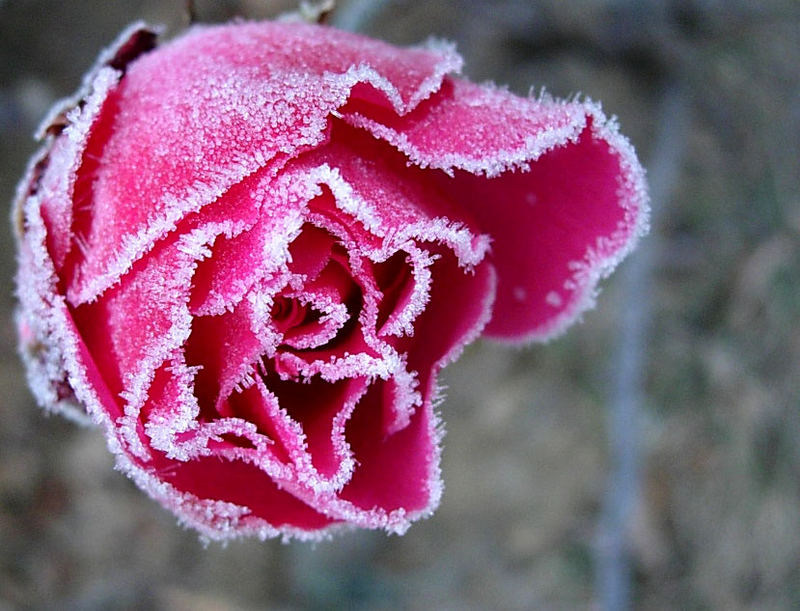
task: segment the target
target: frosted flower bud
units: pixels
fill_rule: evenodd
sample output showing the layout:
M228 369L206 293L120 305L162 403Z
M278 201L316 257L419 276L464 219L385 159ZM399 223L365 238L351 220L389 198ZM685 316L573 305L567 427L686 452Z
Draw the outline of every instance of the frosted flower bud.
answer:
M162 47L141 23L130 27L89 72L77 97L58 106L40 130L44 143L20 185L17 199L19 336L32 390L44 408L74 415L78 409L103 428L120 467L144 491L210 540L240 536L318 538L344 525L403 533L411 522L434 511L442 491L439 466L441 430L435 408L438 372L479 335L516 343L555 337L593 303L597 284L631 248L646 226L647 202L642 170L629 143L594 103L518 97L500 88L460 80L461 57L446 43L405 49L319 25L267 22L195 27Z

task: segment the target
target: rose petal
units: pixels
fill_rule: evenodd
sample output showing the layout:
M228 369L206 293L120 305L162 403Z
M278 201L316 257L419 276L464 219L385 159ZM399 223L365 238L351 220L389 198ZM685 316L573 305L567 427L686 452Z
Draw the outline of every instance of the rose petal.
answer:
M270 476L256 466L239 460L229 461L214 457L196 458L188 462L160 460L156 464L161 479L175 488L177 493L187 493L198 498L232 503L247 510L247 515L275 528L290 526L308 531L317 530L334 522L293 495L280 489Z
M487 262L477 265L472 274L464 274L452 256L442 252L432 267L431 296L427 306L416 322L413 337L403 338L394 342L401 353L407 354L409 369L419 372L419 385L425 399L429 401L436 391L434 384L440 369L457 358L465 346L480 335L492 315L496 283L496 275L493 266Z
M488 240L480 235L480 229L474 224L468 211L439 184L434 173L422 171L408 164L407 158L382 141L360 130L355 130L339 121L333 121L330 142L305 158L309 165L323 162L338 172L327 180L334 193L336 206L342 211L359 220L368 231L383 239L384 248L400 248L411 239L441 242L455 250L462 264L469 265L482 259L488 247Z
M285 409L281 407L278 397L267 388L263 379L259 376L255 376L254 383L233 393L223 401L228 405L220 411L243 419L256 425L258 431L266 435L275 442L272 448L276 456L288 464L301 462L306 450L306 443L304 434L301 427L288 414Z
M299 234L289 246L290 256L289 270L293 273L305 276L310 279L316 278L330 260L332 249L335 243L335 238L329 232L306 222Z
M82 106L78 106L67 113L68 124L64 129L64 136L54 141L46 168L36 187L42 198L42 215L47 227L48 247L57 270L61 270L72 247L84 248L84 235L78 230L73 232L73 221L75 217L80 217L91 204L91 183L97 166L102 145L108 136L110 127L108 117L115 103L114 95L108 96L118 82L121 73L106 67L99 70L91 82L90 91Z
M383 405L385 388L383 383L376 383L358 405L346 427L346 436L358 465L351 480L340 493L341 498L364 510L378 509L388 512L401 508L410 515L422 514L438 504L441 489L438 460L439 454L438 437L432 405L429 400L411 416L409 424L401 430L387 437L383 433Z
M231 236L220 235L210 249L210 255L198 263L192 281L192 290L189 307L194 316L217 315L234 308L257 281L267 277L279 267L276 262L267 260L268 247L275 231L274 223L265 222L262 216L251 229Z
M217 410L221 401L227 398L236 387L242 385L265 350L265 340L254 332L252 322L254 318L246 301L239 304L233 311L223 316L194 317L192 321L192 329L185 346L186 361L191 366L196 366L200 368L195 380L195 393L201 400L202 407L208 410Z
M442 169L453 177L431 173L438 186L474 217L482 230L494 238L492 260L497 269L499 281L495 313L485 333L503 340L547 339L561 332L592 304L598 280L607 275L647 228L647 199L642 172L630 145L595 105L520 98L502 90L482 87L456 79L446 79L442 89L412 112L401 117L375 106L351 104L344 118L394 145L420 167Z
M306 472L300 479L318 490L322 480L336 480L338 489L349 478L354 467L350 449L345 437L345 426L354 408L368 387L367 380L363 378L351 378L329 384L317 376L305 384L284 382L272 376L267 382L267 386L279 399L280 405L285 406L289 416L302 427L305 438L308 458L301 461L300 468L305 463ZM308 467L314 467L312 472Z
M460 169L477 174L495 176L511 168L523 168L543 152L574 138L586 124L586 110L579 104L522 98L499 88L475 84L447 76L438 91L408 114L401 116L384 108L353 100L342 111L343 119L350 124L367 130L374 135L392 144L418 167L444 170L447 174Z
M410 50L400 56L390 45L344 32L300 24L265 23L202 27L129 65L124 78L114 92L117 102L110 135L103 149L102 164L96 170L92 196L104 206L96 207L83 274L86 278L77 294L78 301L90 300L108 287L163 234L172 229L181 218L222 196L230 187L269 164L274 175L288 158L325 140L328 114L344 103L355 83L368 83L400 112L407 111L437 88L444 74L460 67L460 58L449 48Z
M499 277L498 295L493 318L485 332L496 338L516 341L528 339L545 340L559 334L585 310L593 305L598 281L609 274L638 237L643 222L642 193L625 181L625 158L587 126L576 143L557 148L542 155L527 173L505 173L490 181L461 172L451 181L453 191L472 212L487 232L496 237L491 259L497 269ZM525 202L524 206L486 205L497 202Z

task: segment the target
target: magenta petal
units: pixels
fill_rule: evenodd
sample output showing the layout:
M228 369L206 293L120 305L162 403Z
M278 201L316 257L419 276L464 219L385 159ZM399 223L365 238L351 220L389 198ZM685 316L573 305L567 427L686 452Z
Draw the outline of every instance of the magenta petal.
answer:
M256 335L252 328L252 317L247 303L242 303L233 311L223 316L193 317L191 333L187 339L185 347L186 360L189 365L200 367L195 383L197 396L204 399L204 407L213 408L239 385L243 384L245 379L255 368L260 356L264 351L264 340Z
M275 227L263 222L257 222L251 228L249 223L242 225L243 232L232 235L219 235L210 250L209 256L198 263L192 279L192 290L189 307L193 315L209 315L218 314L234 308L252 286L272 271L265 259L266 246ZM233 234L239 227L234 226L229 233Z
M333 121L330 142L308 157L310 163L326 163L335 169L353 191L352 197L361 201L352 201L340 196L335 204L350 214L354 212L364 225L380 236L400 244L409 237L448 244L455 251L463 264L468 265L481 260L486 249L485 238L479 237L480 230L472 223L470 215L448 192L439 185L434 174L409 165L407 157L401 154L391 146L363 131L354 129L338 121Z
M74 231L80 238L80 255L67 288L67 293L72 303L79 304L94 300L105 290L119 279L139 257L133 251L129 252L127 246L137 239L130 234L135 231L140 233L145 231L145 227L137 225L136 216L144 212L126 201L124 206L95 206L83 211L76 218ZM231 188L203 209L203 214L190 216L171 228L183 233L204 225L217 228L214 233L238 233L254 224L258 217L258 211L263 201L264 182L269 181L271 176L257 173ZM126 265L121 267L113 275L109 275L108 266L120 256L126 258ZM103 198L101 181L99 177L92 184L92 198ZM126 245L120 253L119 243Z
M486 330L487 335L506 340L548 339L561 332L593 303L596 285L631 248L647 227L647 198L642 169L631 147L595 105L520 98L502 90L474 85L457 79L448 79L439 92L408 115L399 117L376 107L352 105L344 118L394 145L420 167L442 169L453 177L431 173L439 188L476 219L480 229L493 237L492 260L498 272L498 292L495 313Z
M89 415L97 422L102 422L107 418L112 421L123 415L122 401L118 396L118 390L107 385L108 377L100 366L103 364L103 359L96 360L92 355L92 351L80 335L74 319L66 307L62 305L61 312L64 323L61 331L66 337L75 342L75 354L67 359L67 375L78 370L82 372L82 379L72 382L77 387L73 389L89 408ZM91 399L87 400L90 395Z
M432 290L429 303L415 324L415 333L413 337L405 338L400 342L401 350L407 351L409 368L419 372L419 385L425 397L430 397L434 392L435 379L440 369L457 358L465 346L480 335L492 314L492 307L495 295L496 277L494 267L487 262L478 265L472 274L464 274L457 266L452 256L442 256L433 266ZM460 307L454 309L456 302Z
M330 261L331 251L335 241L329 232L309 224L305 224L302 228L300 233L289 246L291 262L289 268L292 273L301 274L309 279L315 279Z
M340 478L349 477L353 467L350 455L350 449L345 439L345 426L352 410L367 388L366 378L353 378L332 383L325 382L317 376L308 383L302 384L283 382L276 379L270 379L267 384L269 390L277 395L281 405L285 407L289 416L302 427L311 464L323 478L332 478L338 474Z
M521 98L499 88L478 85L448 76L437 93L406 115L399 116L384 109L355 102L345 108L344 117L348 123L363 128L394 145L418 167L440 169L450 173L455 169L463 169L472 173L494 176L512 167L523 167L526 162L536 159L542 152L575 137L585 123L585 110L581 105Z
M189 494L199 498L232 503L245 509L247 518L242 526L253 520L262 521L273 528L286 526L304 530L316 530L332 523L331 519L320 513L293 495L280 489L270 476L256 466L242 461L221 460L217 457L195 459L184 463L172 461L156 465L161 471L163 480L175 487L177 492Z
M346 437L352 449L358 466L351 480L341 492L341 498L353 503L356 507L367 510L376 508L388 512L400 508L409 513L418 515L432 509L438 503L441 492L438 467L439 454L436 421L430 400L416 411L405 428L387 437L383 433L381 404L383 399L383 389L381 384L375 384L357 407L347 426Z
M133 400L131 382L133 376L152 374L188 336L190 321L185 305L188 298L189 280L192 270L192 258L177 249L175 242L171 240L152 252L151 257L130 271L125 282L113 288L103 300L75 308L74 315L93 354L109 354L113 359L101 359L100 365L112 387L124 387L129 399ZM141 384L133 394L145 392ZM139 395L135 400L141 404L143 397Z
M426 513L438 503L440 493L437 418L433 410L436 392L435 378L440 368L458 355L465 345L479 334L489 317L494 289L494 274L490 265L484 264L477 267L474 275L463 275L450 255L441 258L434 266L434 288L429 306L417 322L416 329L420 336L401 340L409 346L409 366L420 373L419 383L424 398L422 403L408 418L406 426L399 429L393 424L397 415L387 408L395 398L396 388L395 382L375 385L357 407L347 427L347 436L358 464L351 481L343 490L341 497L366 510L375 506L387 512L401 508L410 513ZM452 303L467 305L454 312Z
M241 418L256 425L258 432L267 436L274 442L271 449L275 456L286 463L298 461L298 457L303 455L305 451L305 440L301 427L281 408L278 398L267 389L263 381L257 377L254 384L232 394L225 400L226 404L221 411L235 417Z
M74 220L81 217L91 206L91 186L98 163L98 157L109 134L109 116L113 115L114 101L113 89L118 85L119 73L106 67L98 70L91 81L92 90L83 103L69 112L70 122L64 130L67 137L61 138L53 143L48 164L39 180L38 189L42 199L42 215L47 227L47 244L57 270L61 270L71 249L83 249L85 237L80 227L73 227Z
M109 138L104 145L102 163L95 173L93 197L105 204L96 211L95 230L106 237L87 262L88 283L81 287L79 300L89 299L111 285L125 269L182 218L219 198L231 187L261 168L276 172L287 159L325 140L329 113L345 103L355 83L368 82L400 112L414 106L438 86L445 73L459 67L460 59L451 49L411 50L399 56L390 45L336 30L300 24L259 23L194 28L192 32L127 66L125 77L114 91L116 107Z
M495 237L491 259L499 275L497 299L493 317L486 329L487 335L508 340L532 339L543 340L559 334L585 310L593 305L598 280L607 275L632 246L645 224L644 193L641 189L641 168L628 166L630 159L587 126L578 140L544 153L527 172L506 172L491 180L459 172L447 185L477 219L482 228ZM515 206L491 205L487 202L518 202Z

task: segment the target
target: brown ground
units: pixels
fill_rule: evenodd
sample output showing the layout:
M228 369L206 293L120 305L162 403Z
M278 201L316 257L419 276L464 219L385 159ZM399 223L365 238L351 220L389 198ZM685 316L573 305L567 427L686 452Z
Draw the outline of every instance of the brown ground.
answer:
M514 352L480 342L445 373L450 395L442 410L448 429L443 468L447 487L440 511L401 538L358 532L317 546L248 542L206 548L115 470L100 434L42 414L33 404L14 351L12 277L14 265L10 229L2 229L0 399L0 609L457 609L573 609L596 605L595 543L609 468L606 421L612 377L611 358L619 341L622 316L645 293L653 307L644 335L641 498L631 522L634 601L640 609L800 609L800 76L800 9L794 0L631 2L605 0L393 1L362 28L394 42L413 43L433 34L456 41L474 80L493 79L525 94L530 84L563 96L578 91L602 101L607 112L617 115L645 161L666 150L676 152L672 178L658 188L663 199L651 244L655 269L631 289L616 275L585 322L558 342ZM179 28L183 1L109 1L0 0L0 200L7 201L34 145L28 135L53 100L72 91L99 49L136 17ZM201 18L222 19L238 10L253 17L278 13L277 2L251 0L243 2L196 2ZM664 100L677 91L678 103L666 107Z

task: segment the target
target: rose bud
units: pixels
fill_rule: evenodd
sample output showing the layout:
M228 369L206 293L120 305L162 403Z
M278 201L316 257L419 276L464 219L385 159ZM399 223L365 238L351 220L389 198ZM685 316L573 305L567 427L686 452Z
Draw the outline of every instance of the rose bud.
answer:
M452 47L441 42L407 50L331 28L300 23L267 22L193 27L181 37L157 48L155 32L135 24L100 58L74 99L57 106L39 133L45 142L19 187L14 218L19 242L18 333L30 383L39 404L52 411L85 415L103 428L118 465L138 486L209 540L249 535L317 539L344 525L403 533L412 521L431 514L441 496L437 374L479 335L514 343L554 338L593 303L597 284L631 248L646 227L647 199L642 170L629 143L594 103L523 97L451 76L463 63Z

